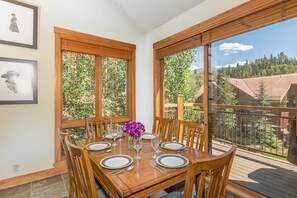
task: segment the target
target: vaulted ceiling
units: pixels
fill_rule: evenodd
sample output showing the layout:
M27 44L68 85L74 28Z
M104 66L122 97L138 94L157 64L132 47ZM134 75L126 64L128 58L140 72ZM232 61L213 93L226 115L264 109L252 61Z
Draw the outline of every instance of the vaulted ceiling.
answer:
M167 22L186 11L194 7L205 0L114 0L123 10L136 24L137 26L145 32L148 32L161 25Z

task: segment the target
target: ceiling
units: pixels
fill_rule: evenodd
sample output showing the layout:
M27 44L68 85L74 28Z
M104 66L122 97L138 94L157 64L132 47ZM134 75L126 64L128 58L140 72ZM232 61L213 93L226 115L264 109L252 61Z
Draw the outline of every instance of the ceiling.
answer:
M141 29L145 32L148 32L172 19L195 6L204 1L205 0L114 0L123 10L137 25Z

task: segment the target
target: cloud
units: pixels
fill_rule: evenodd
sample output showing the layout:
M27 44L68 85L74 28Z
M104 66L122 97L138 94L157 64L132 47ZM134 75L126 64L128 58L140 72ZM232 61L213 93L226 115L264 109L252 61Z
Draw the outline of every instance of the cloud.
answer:
M247 51L255 48L251 45L246 45L239 43L235 42L237 43L224 43L219 46L219 50L222 51L226 52L225 53L224 55L227 55L240 52L241 51Z
M189 69L192 71L195 70L203 68L196 65L191 65Z
M236 62L224 65L218 65L213 67L216 69L225 68L230 66L231 67L235 67L238 65L236 64L242 65L246 64L246 61L236 61Z
M236 61L236 62L229 64L227 64L224 66L222 67L228 67L230 65L230 67L235 67L238 65L236 64L243 65L247 62L245 61Z

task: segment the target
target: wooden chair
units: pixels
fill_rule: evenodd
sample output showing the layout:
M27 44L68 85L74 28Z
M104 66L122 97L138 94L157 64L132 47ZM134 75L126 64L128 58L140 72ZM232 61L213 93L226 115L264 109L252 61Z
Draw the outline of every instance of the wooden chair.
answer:
M62 132L61 128L58 128L58 135L60 139L65 156L68 169L69 187L68 194L69 192L69 198L70 198L74 197L74 193L77 194L76 189L76 182L74 176L73 168L71 163L70 154L65 142L65 138L68 133L66 133Z
M200 151L204 151L206 152L205 148L206 146L206 133L204 129L204 125L203 124L187 121L182 120L178 120L178 124L176 137L176 141L178 142L185 143L187 147L191 147L192 148L197 149Z
M154 133L161 136L162 142L171 141L172 141L172 137L174 129L174 123L175 123L173 119L163 118L159 117L155 117L154 119L153 128L153 133Z
M71 162L73 169L75 179L77 186L76 185L78 198L97 198L108 197L103 189L97 191L96 186L95 180L90 160L88 152L86 148L77 146L71 143L70 136L66 134L65 142L69 151Z
M103 132L108 133L110 128L109 124L111 123L111 117L105 117L103 118L85 118L86 129L87 137L88 138L98 138L102 139L104 134L105 133Z
M234 144L229 151L221 155L208 160L204 159L198 159L190 163L187 171L184 195L179 192L174 192L164 196L162 198L192 197L193 188L194 182L196 189L196 198L201 198L205 196L208 198L224 198L225 196L228 179L231 170L233 159L236 151L236 147ZM207 189L205 193L205 184L208 176L209 177L209 181Z

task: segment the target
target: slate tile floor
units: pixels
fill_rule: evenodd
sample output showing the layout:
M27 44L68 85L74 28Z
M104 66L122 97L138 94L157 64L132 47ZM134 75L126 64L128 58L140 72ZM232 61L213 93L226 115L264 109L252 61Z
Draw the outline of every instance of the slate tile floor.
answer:
M41 180L32 182L18 186L6 189L0 191L0 197L3 198L67 198L68 196L67 187L68 189L68 176L67 174L63 174Z
M63 175L59 175L44 179L37 181L32 182L18 186L2 190L0 190L0 198L67 198L68 196L68 182L69 182L67 174L61 174ZM153 198L157 198L166 194L163 190L155 195L150 197ZM234 196L226 194L226 198L235 198Z

